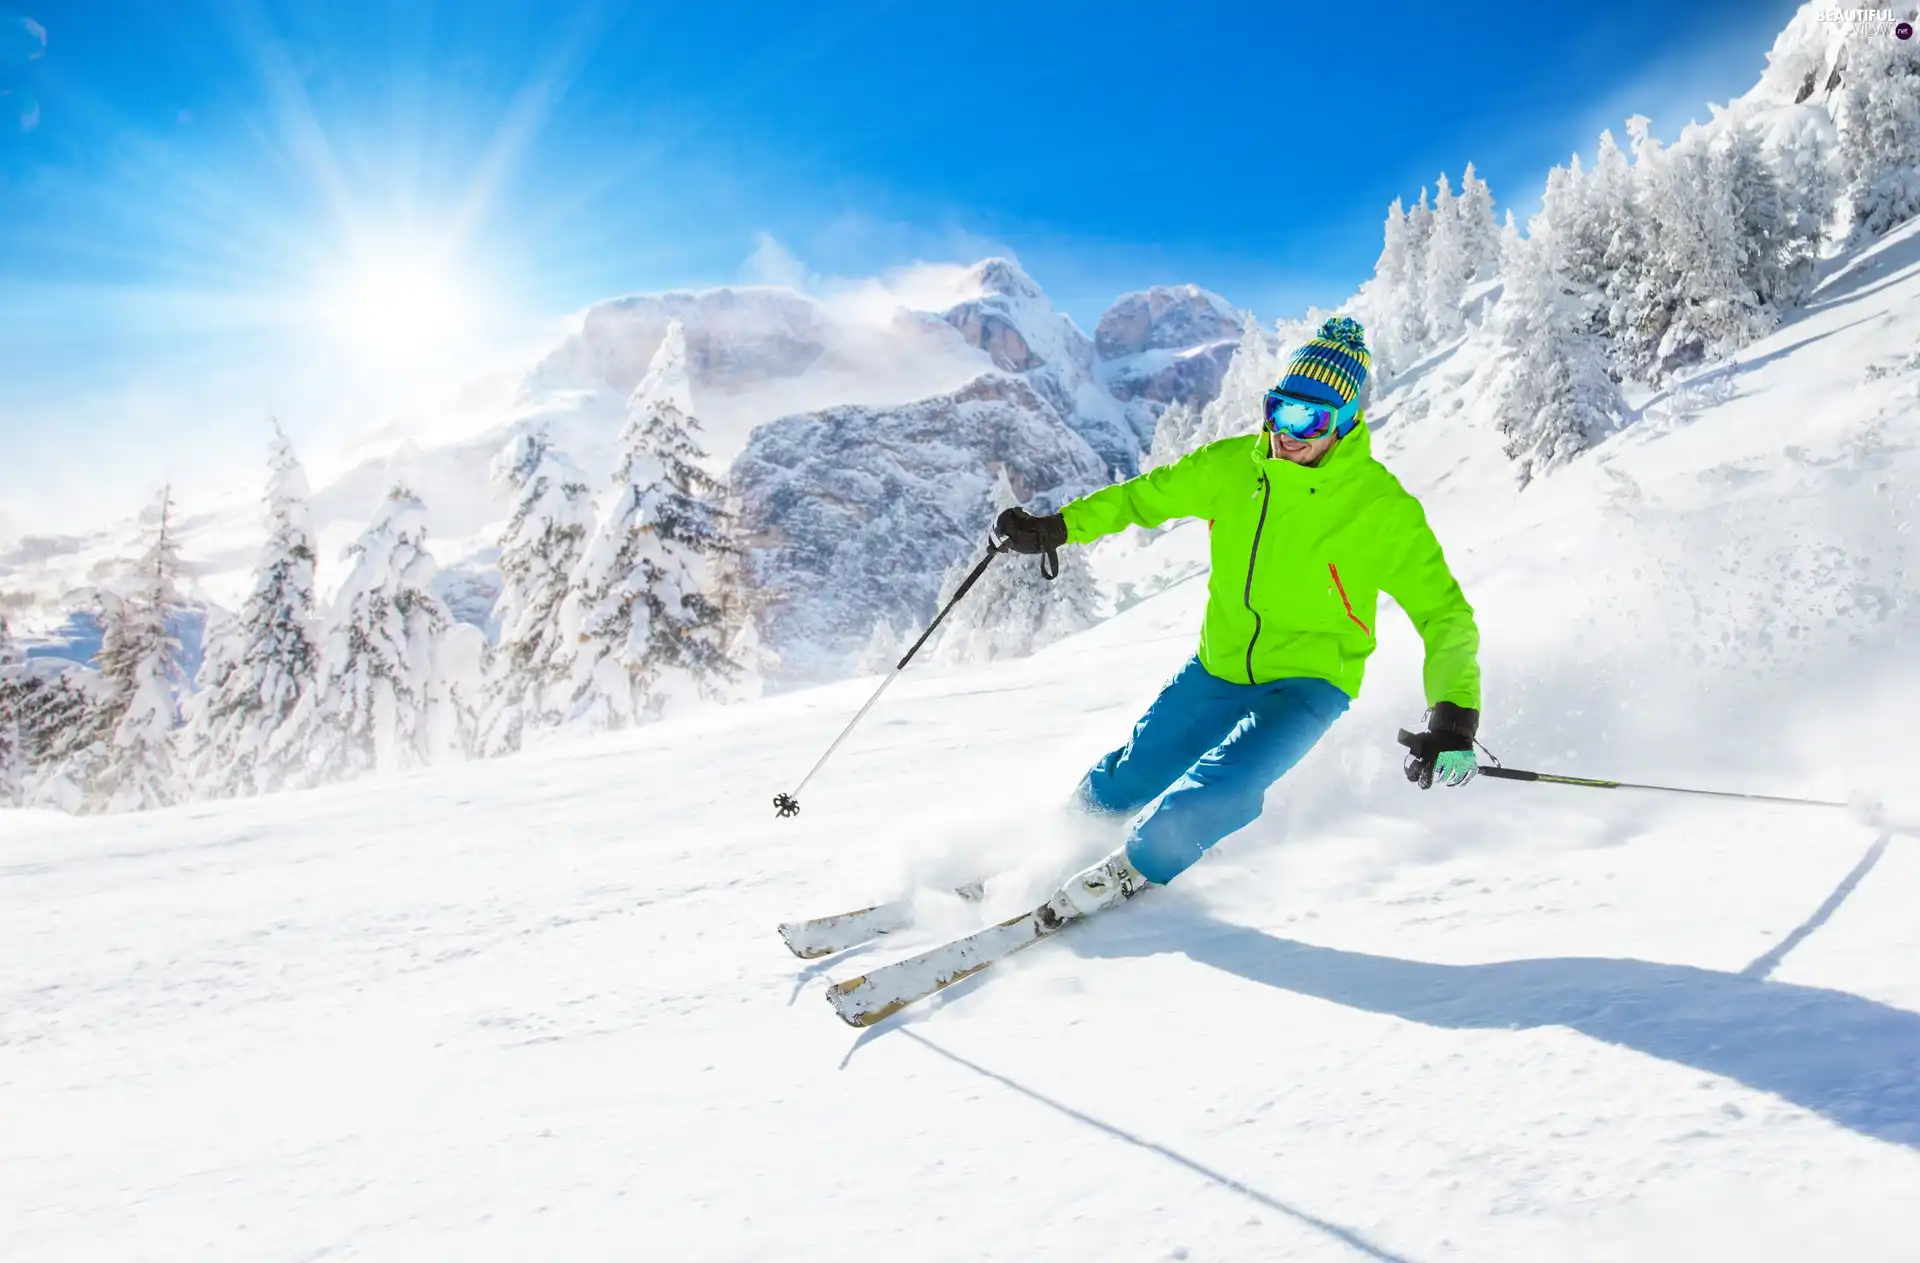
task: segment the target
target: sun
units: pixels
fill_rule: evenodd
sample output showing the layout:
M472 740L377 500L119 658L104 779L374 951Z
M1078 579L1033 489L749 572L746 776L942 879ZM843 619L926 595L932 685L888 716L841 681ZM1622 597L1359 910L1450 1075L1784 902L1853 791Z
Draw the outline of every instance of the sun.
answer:
M474 286L443 259L422 249L391 248L356 251L350 258L327 270L322 285L321 313L329 332L361 358L373 362L411 361L456 350L470 338L480 303Z

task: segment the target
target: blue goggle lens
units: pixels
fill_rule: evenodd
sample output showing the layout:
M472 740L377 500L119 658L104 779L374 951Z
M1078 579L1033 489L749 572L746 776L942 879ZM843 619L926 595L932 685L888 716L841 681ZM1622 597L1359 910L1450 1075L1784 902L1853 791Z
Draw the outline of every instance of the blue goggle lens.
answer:
M1338 409L1324 405L1307 403L1287 397L1276 392L1270 392L1265 396L1264 409L1266 429L1300 440L1313 440L1332 432L1338 418Z

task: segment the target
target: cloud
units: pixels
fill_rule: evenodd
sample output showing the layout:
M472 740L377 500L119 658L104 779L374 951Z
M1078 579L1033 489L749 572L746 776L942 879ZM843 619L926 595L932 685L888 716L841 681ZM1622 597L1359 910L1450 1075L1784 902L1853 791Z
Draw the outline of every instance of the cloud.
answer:
M760 231L755 234L756 246L743 265L744 279L753 284L784 287L805 292L808 279L804 264L796 255L768 232Z
M39 59L44 55L47 39L46 28L31 18L8 15L0 18L0 61L25 62Z
M826 269L841 275L867 275L888 260L909 263L932 261L960 261L967 264L991 257L1017 258L1008 244L977 233L959 223L956 215L944 216L932 223L913 222L850 210L835 215L812 233L808 243L809 254Z

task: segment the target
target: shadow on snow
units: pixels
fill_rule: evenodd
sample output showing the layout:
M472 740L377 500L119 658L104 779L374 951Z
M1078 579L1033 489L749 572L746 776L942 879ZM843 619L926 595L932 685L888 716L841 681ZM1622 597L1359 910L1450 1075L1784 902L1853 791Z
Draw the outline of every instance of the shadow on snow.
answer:
M1920 1148L1920 1014L1840 991L1772 981L1765 976L1785 953L1778 948L1738 973L1630 959L1566 957L1449 965L1321 947L1203 918L1176 917L1125 941L1094 933L1075 944L1085 954L1110 956L1179 951L1195 961L1280 990L1445 1029L1521 1029L1559 1025L1601 1041L1732 1079L1784 1099L1851 1130L1880 1140ZM1877 846L1812 920L1782 945L1789 948L1824 919L1885 849Z

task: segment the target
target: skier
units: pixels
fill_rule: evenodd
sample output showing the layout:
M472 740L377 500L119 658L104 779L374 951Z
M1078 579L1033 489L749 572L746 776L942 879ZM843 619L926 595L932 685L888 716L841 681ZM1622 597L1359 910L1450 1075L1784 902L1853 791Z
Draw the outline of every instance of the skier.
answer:
M1266 790L1306 754L1359 693L1366 658L1374 651L1377 594L1384 589L1406 611L1424 641L1427 728L1404 771L1420 787L1463 784L1478 771L1473 751L1479 708L1478 634L1472 613L1417 502L1373 456L1360 397L1371 364L1361 325L1339 316L1293 353L1278 384L1265 395L1262 432L1212 442L1175 462L1069 503L1044 517L1010 507L994 523L998 546L1030 555L1179 517L1205 517L1211 534L1209 593L1197 654L1169 681L1122 745L1095 763L1078 786L1078 801L1096 814L1132 818L1123 848L1066 883L1062 915L1087 915L1128 898L1148 884L1167 884L1218 842L1260 815Z

